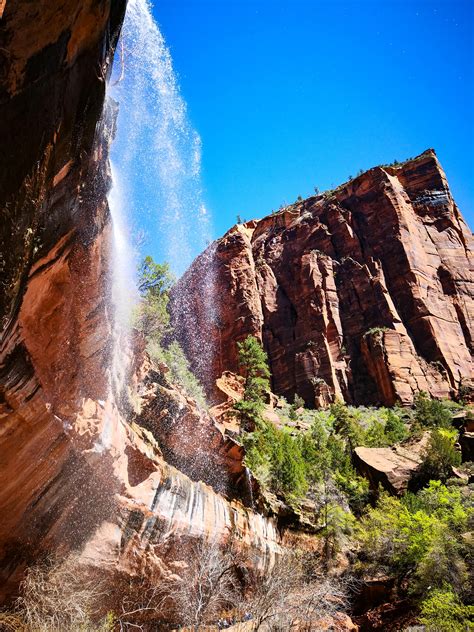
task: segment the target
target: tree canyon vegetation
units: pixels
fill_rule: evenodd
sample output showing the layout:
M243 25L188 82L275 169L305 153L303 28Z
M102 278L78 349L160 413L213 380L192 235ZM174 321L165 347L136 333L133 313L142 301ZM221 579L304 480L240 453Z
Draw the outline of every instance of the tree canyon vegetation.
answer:
M371 168L335 188L286 204L260 220L239 221L222 237L206 245L209 226L200 180L200 139L189 122L169 53L147 0L0 1L0 204L1 333L0 365L0 630L7 632L89 632L182 630L285 631L389 631L466 632L474 629L473 558L474 500L474 387L472 364L474 308L472 235L457 206L435 151L430 148L416 157ZM146 189L157 209L162 258L147 255L148 240L130 238ZM204 251L191 261L195 238Z

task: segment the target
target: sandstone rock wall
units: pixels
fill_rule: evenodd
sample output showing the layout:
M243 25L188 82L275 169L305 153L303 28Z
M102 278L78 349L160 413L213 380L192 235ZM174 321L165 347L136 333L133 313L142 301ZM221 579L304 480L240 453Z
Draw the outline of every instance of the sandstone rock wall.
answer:
M238 501L239 482L243 472L241 448L225 438L211 417L165 379L164 372L152 368L138 343L128 386L135 391L133 402L120 401L120 410L111 386L113 312L110 307L110 219L106 196L110 183L108 153L114 122L111 103L104 108L105 85L125 8L125 0L6 1L0 26L0 144L3 152L0 173L0 262L2 289L0 296L0 517L0 603L14 595L25 567L50 553L62 556L74 551L82 561L115 579L157 579L176 571L172 563L186 563L182 542L187 539L234 539L242 546L256 551L262 564L270 563L280 547L275 522L252 511ZM192 443L183 440L194 432ZM190 476L167 463L167 459Z
M104 473L92 465L87 453L105 414L96 401L106 399L108 385L105 368L110 351L108 343L110 326L106 305L108 239L110 230L106 196L108 186L107 153L107 133L99 129L105 93L105 82L125 9L125 1L107 2L67 0L48 2L5 1L0 26L0 143L2 150L2 167L0 171L0 262L2 285L0 296L0 456L0 515L0 582L3 594L16 584L24 566L53 544L61 541L65 549L79 545L111 507L97 482Z
M416 391L424 390L439 398L453 395L462 383L472 379L473 302L473 280L472 235L453 200L446 178L433 150L428 151L400 166L376 167L329 193L311 197L261 220L235 226L206 253L197 259L181 280L175 292L173 320L181 338L185 340L195 366L199 367L198 331L214 339L214 362L201 376L211 392L215 378L225 370L238 371L236 342L252 333L261 339L268 353L272 375L272 390L292 400L296 392L310 405L325 405L337 396L355 404L410 404ZM202 307L206 288L202 282L211 266L216 283L213 296L215 317L210 320Z

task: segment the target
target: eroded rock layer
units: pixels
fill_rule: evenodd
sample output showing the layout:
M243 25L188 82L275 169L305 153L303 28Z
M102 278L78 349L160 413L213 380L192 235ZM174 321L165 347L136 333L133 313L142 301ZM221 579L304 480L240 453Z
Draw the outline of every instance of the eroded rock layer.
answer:
M472 235L454 202L444 173L433 150L399 166L376 167L331 192L306 199L261 220L235 226L206 253L197 259L179 283L174 296L174 323L197 368L201 353L196 332L203 333L214 341L214 362L203 379L211 392L213 381L225 370L238 371L237 342L252 333L261 339L268 353L272 375L272 390L292 400L296 392L310 405L323 405L339 397L356 404L410 404L416 391L423 390L437 397L448 397L472 379L472 351L474 310ZM204 308L206 291L215 306L212 319ZM204 281L211 272L216 282L211 294Z
M106 117L102 117L106 78L125 9L125 0L114 2L63 0L59 2L7 2L2 5L3 15L0 24L0 145L2 149L2 168L0 172L0 261L2 285L0 296L1 337L0 342L0 515L0 583L3 593L16 583L23 568L54 541L63 543L64 549L79 544L112 509L97 483L104 469L93 467L89 455L105 412L95 402L106 399L108 385L105 367L108 361L110 323L104 299L107 295L109 221L106 194L108 186Z

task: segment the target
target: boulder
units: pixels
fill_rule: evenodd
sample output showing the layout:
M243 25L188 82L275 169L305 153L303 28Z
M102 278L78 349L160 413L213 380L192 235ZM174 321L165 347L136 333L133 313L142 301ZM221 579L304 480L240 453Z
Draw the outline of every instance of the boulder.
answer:
M425 433L421 439L415 442L384 448L377 448L357 447L354 452L354 464L358 472L369 480L372 489L376 490L379 485L394 495L402 495L407 489L412 478L417 471L422 461L422 455L428 443L429 433Z

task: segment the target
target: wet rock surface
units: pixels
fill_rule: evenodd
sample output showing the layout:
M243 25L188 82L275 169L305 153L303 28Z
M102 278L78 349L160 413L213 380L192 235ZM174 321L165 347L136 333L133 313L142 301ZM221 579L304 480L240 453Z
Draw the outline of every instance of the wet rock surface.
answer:
M242 546L255 549L264 565L279 549L275 524L231 498L226 477L241 477L242 463L236 446L228 444L212 419L176 389L173 393L139 353L131 378L132 387L141 394L135 404L143 419L130 414L130 407L118 406L110 385L113 318L109 305L111 226L106 194L110 185L108 147L113 131L113 113L109 103L104 109L105 85L125 9L125 1L104 2L68 0L52 3L41 0L37 2L5 2L0 27L0 142L4 153L0 175L0 269L2 274L0 364L0 601L13 597L26 567L49 553L80 552L82 561L116 577L157 577L173 571L168 565L185 554L180 544L187 538L235 538ZM209 442L207 453L189 462L190 449L176 441L177 426L192 436L195 422L202 432L193 438ZM203 458L215 459L216 482L203 476ZM194 480L165 461L165 456L188 472Z

